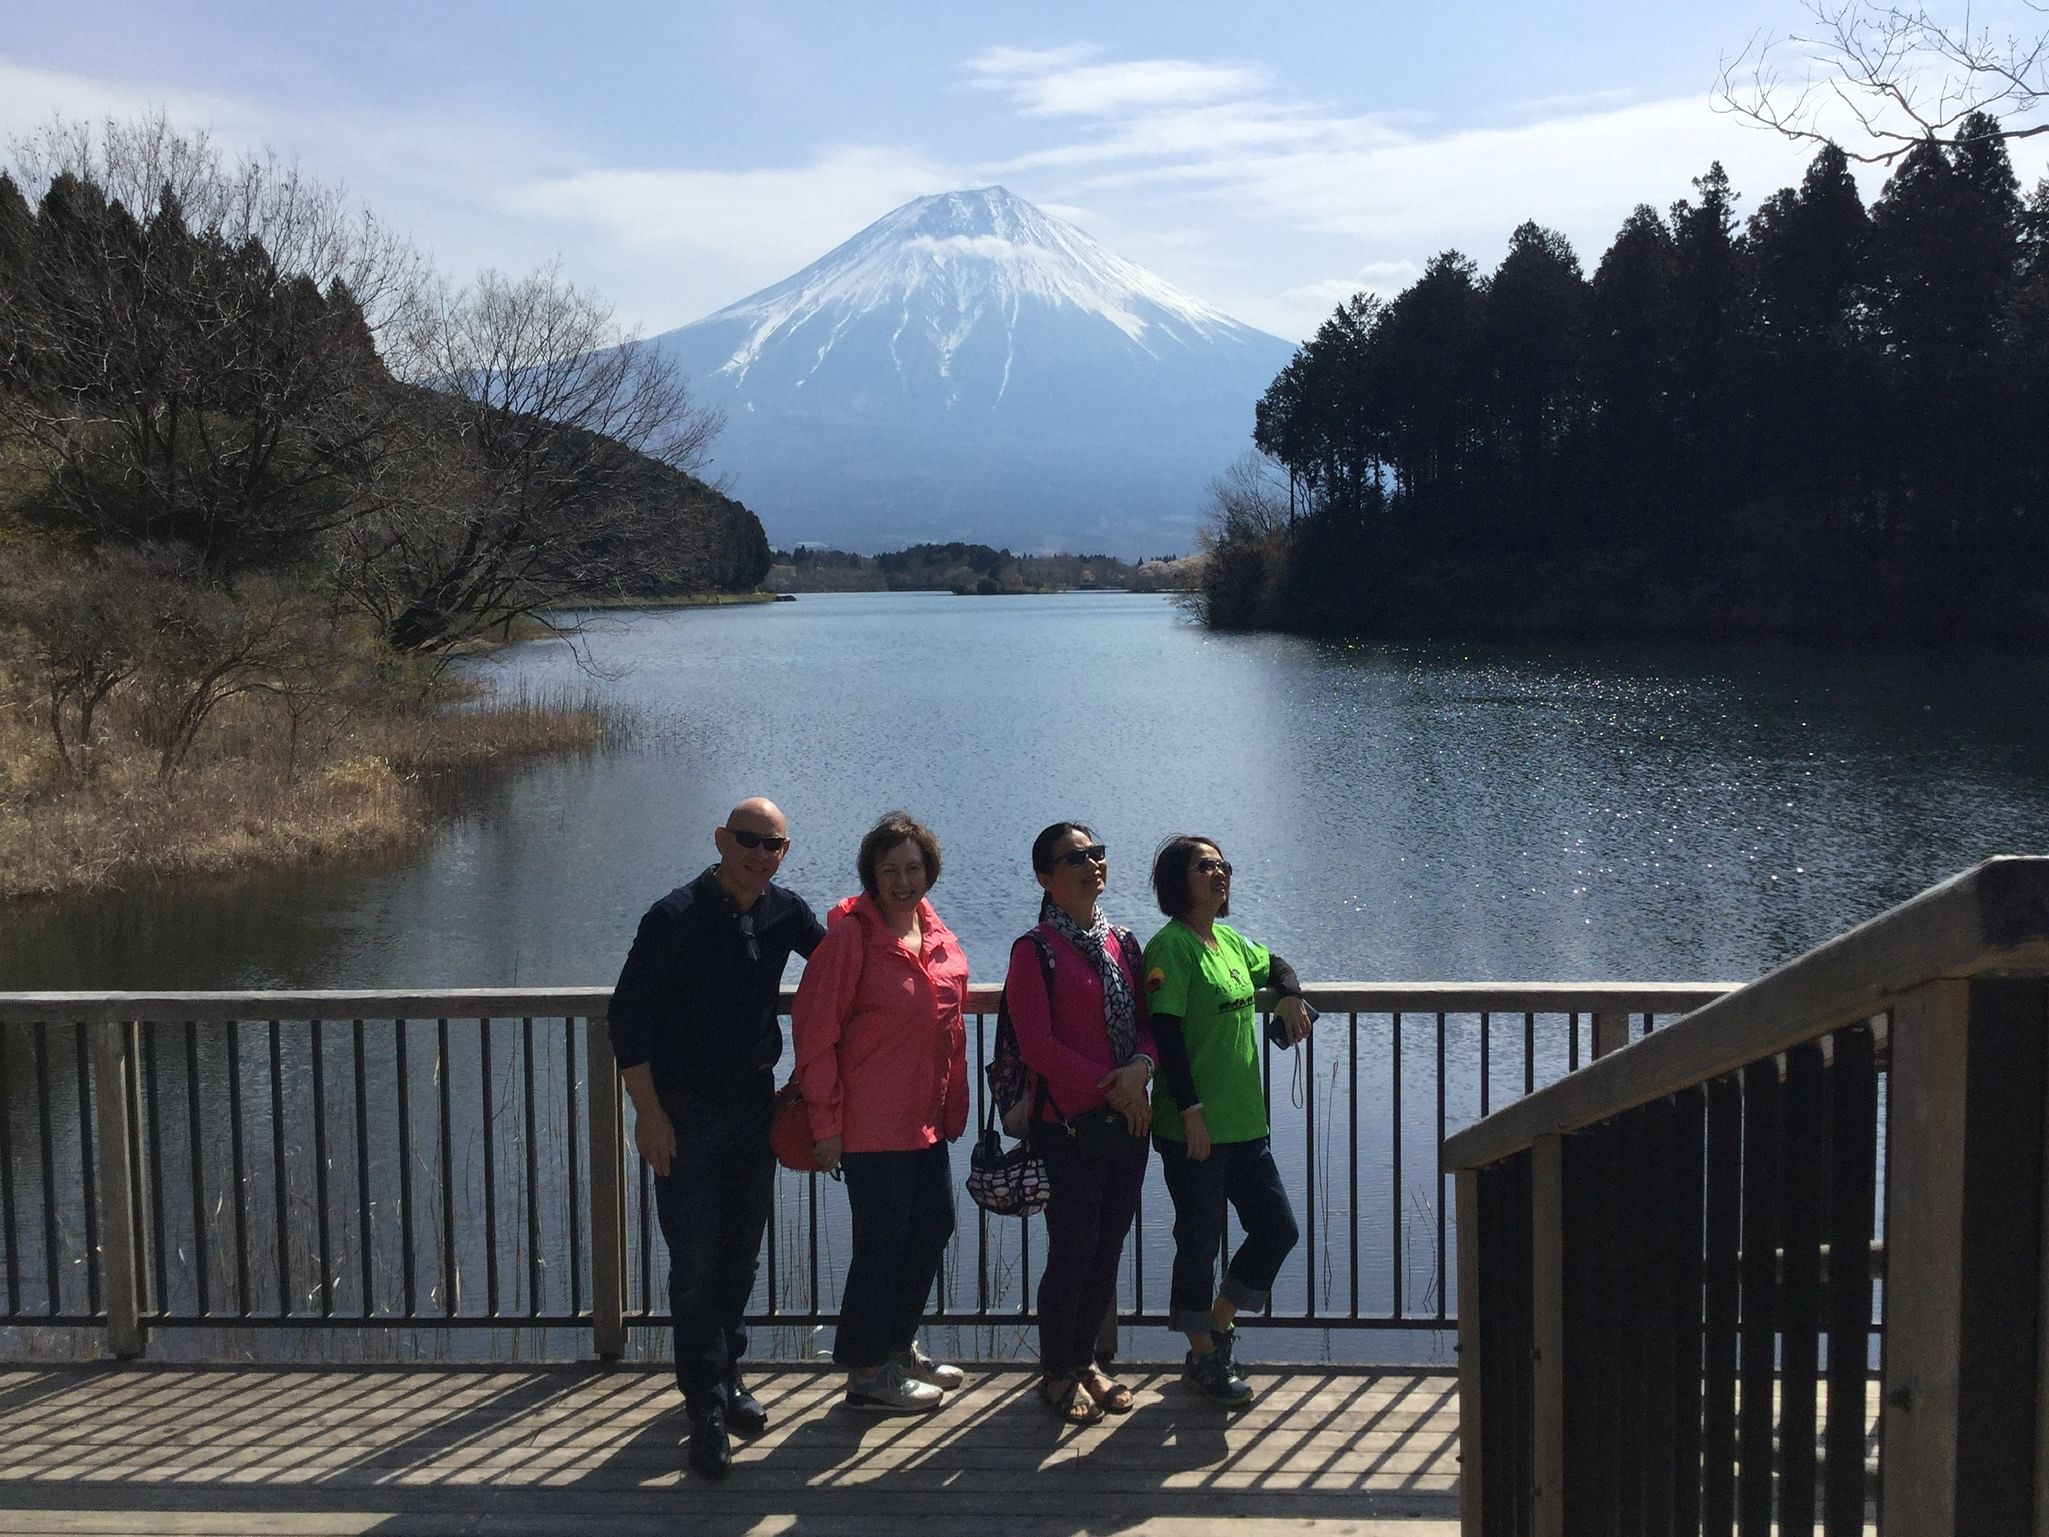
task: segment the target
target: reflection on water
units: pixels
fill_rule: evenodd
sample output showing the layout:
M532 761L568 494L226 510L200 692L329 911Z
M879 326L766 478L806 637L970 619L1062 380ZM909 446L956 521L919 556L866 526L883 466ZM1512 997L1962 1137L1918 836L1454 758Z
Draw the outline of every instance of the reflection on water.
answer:
M456 809L432 844L400 862L273 874L8 910L0 920L0 989L543 986L609 983L646 904L712 858L710 830L742 794L771 793L789 812L795 843L783 877L820 906L853 887L853 848L878 811L903 804L937 829L947 856L936 900L986 981L1037 908L1026 852L1037 828L1059 816L1087 818L1111 846L1110 914L1149 933L1148 856L1163 835L1190 829L1216 838L1238 867L1234 919L1314 979L1708 979L1750 977L1990 853L2039 849L2049 818L2049 662L1983 655L1858 654L1788 646L1360 645L1204 634L1158 598L1109 595L1004 599L874 594L604 618L589 644L606 692L639 720L626 749L512 767L447 790ZM1315 1182L1316 1233L1282 1283L1283 1304L1386 1305L1398 1284L1411 1310L1433 1308L1447 1261L1435 1160L1436 1021L1359 1022L1357 1137L1352 1136L1348 1021L1319 1032L1313 1136L1283 1063L1274 1091L1283 1164ZM272 1188L232 1178L232 1151L171 1137L165 1167L200 1167L200 1193L164 1215L190 1266L202 1230ZM473 1214L483 1198L479 1068L460 1068L449 1136L461 1159L452 1209ZM1442 1046L1448 1124L1478 1113L1479 1021L1452 1019ZM268 1126L268 1043L252 1036L239 1091L217 1044L196 1055L205 1094L265 1097L246 1125ZM484 669L509 687L579 683L568 647L543 643L509 650ZM33 1163L39 1130L21 1095L34 1067L14 1031L5 1044L11 1143ZM1168 1218L1154 1180L1140 1249L1148 1307L1165 1291ZM1521 1020L1501 1021L1488 1069L1496 1102L1521 1090ZM987 1264L1001 1296L1023 1296L1037 1260L1000 1232ZM51 1061L55 1147L77 1149L77 1098L60 1050ZM844 1201L828 1189L819 1224L824 1297L836 1293ZM775 1219L785 1256L808 1246L811 1212L794 1186ZM328 1250L360 1260L361 1217L336 1210ZM1538 1083L1559 1069L1564 1021L1540 1021ZM281 1067L288 1096L310 1094L311 1057L292 1044ZM962 1248L949 1284L964 1302L982 1285L980 1257ZM440 1084L426 1082L411 1107L433 1147ZM296 1235L292 1276L318 1274L317 1232ZM630 1272L659 1284L659 1241L644 1260L636 1214ZM440 1217L442 1194L431 1172L411 1198L423 1221ZM783 1306L808 1279L783 1263L774 1286ZM523 1167L505 1166L496 1198L522 1200ZM546 1056L549 1104L576 1069ZM317 1176L293 1142L294 1201ZM371 1071L396 1078L388 1042L372 1042ZM381 1193L370 1204L372 1248L393 1208ZM493 1157L526 1157L520 1131L509 1127ZM529 1255L517 1254L507 1295L520 1298ZM184 1092L182 1036L165 1092ZM348 1175L352 1127L330 1152ZM569 1266L551 1247L546 1292ZM480 1254L461 1251L461 1275L479 1277Z
M1144 932L1156 921L1143 877L1158 839L1186 827L1216 835L1238 866L1237 914L1310 977L1695 979L1751 976L1989 853L2026 850L2049 822L2049 662L1987 655L1858 654L1784 646L1358 645L1204 634L1152 596L993 598L869 594L603 619L590 653L640 727L626 750L517 766L477 780L432 845L398 864L275 874L9 910L0 929L0 987L434 986L609 983L645 905L711 859L710 830L741 794L765 790L786 806L796 841L784 877L820 905L852 889L854 844L880 810L904 804L936 828L948 856L937 900L985 979L1036 910L1026 851L1036 829L1060 815L1089 818L1113 848L1109 908ZM506 684L542 690L574 680L568 647L542 643L508 651L485 669Z

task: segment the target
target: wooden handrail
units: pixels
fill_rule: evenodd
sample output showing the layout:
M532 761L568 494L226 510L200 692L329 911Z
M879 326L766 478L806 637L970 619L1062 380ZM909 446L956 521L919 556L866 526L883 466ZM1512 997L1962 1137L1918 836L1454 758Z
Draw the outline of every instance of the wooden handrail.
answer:
M271 1019L324 1019L586 1017L604 1014L612 989L594 985L531 988L228 990L169 992L85 991L0 992L0 1024L61 1021L91 1024L143 1020L209 1023ZM1738 988L1738 983L1348 981L1304 984L1308 997L1321 1011L1371 1013L1559 1013L1672 1014L1694 1010ZM968 1010L993 1014L1001 985L982 981L969 986ZM787 1015L795 989L784 987L778 1007Z
M2049 856L2003 856L1974 867L1653 1033L1445 1139L1440 1164L1446 1172L1485 1167L1523 1151L1543 1136L1572 1133L1636 1107L1707 1082L1886 1010L1896 998L1933 980L1963 979L2049 969Z

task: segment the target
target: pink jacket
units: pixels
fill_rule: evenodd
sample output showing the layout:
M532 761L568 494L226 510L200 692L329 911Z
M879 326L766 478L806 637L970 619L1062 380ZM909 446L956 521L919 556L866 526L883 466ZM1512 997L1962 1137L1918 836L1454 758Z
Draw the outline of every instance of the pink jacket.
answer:
M845 1152L913 1151L962 1136L968 1119L965 1008L969 968L958 941L927 901L920 903L923 954L915 954L890 929L874 900L864 893L842 900L827 914L827 934L808 960L791 1010L797 1074L815 1139L842 1137Z
M1020 1055L1028 1066L1048 1080L1048 1102L1041 1114L1044 1119L1071 1118L1107 1103L1097 1083L1116 1067L1107 1038L1103 985L1095 964L1064 937L1043 924L1037 932L1048 941L1053 958L1053 990L1049 1001L1037 952L1029 934L1013 943L1005 990ZM1122 955L1116 951L1136 1003L1136 1051L1156 1062L1159 1056L1149 1022L1145 988Z

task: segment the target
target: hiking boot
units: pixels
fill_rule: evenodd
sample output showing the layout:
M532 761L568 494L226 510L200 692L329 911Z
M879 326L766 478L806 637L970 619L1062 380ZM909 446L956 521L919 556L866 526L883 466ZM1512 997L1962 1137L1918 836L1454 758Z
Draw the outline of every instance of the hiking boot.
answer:
M1226 1348L1219 1344L1200 1357L1190 1350L1184 1361L1183 1378L1206 1398L1228 1407L1240 1407L1250 1402L1253 1396L1252 1388L1234 1371Z
M1238 1354L1239 1334L1234 1323L1218 1326L1213 1324L1211 1332L1214 1347L1224 1355L1227 1365L1235 1376L1244 1377L1241 1359Z
M844 1402L850 1408L887 1412L926 1412L938 1407L944 1398L941 1390L935 1385L909 1377L901 1364L893 1360L869 1372L850 1372Z
M891 1360L902 1369L907 1378L948 1391L961 1387L965 1380L965 1374L959 1366L938 1362L928 1355L914 1342L908 1349L894 1353Z
M724 1480L731 1471L731 1450L723 1405L715 1402L691 1408L689 1415L691 1428L688 1461L692 1469L707 1479L715 1482Z

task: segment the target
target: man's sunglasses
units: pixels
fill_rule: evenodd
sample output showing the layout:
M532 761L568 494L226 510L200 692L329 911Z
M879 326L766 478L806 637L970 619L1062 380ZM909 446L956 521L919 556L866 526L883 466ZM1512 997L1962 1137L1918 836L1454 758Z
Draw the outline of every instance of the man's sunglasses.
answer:
M782 852L788 845L789 839L783 836L761 835L750 830L730 828L725 829L743 849L750 850L761 848L772 854Z
M1053 863L1077 869L1081 868L1085 862L1105 863L1107 858L1107 846L1101 842L1066 851L1053 857Z
M1227 877L1231 875L1233 867L1229 861L1220 858L1204 857L1195 861L1194 868L1198 873L1205 875L1221 874Z

